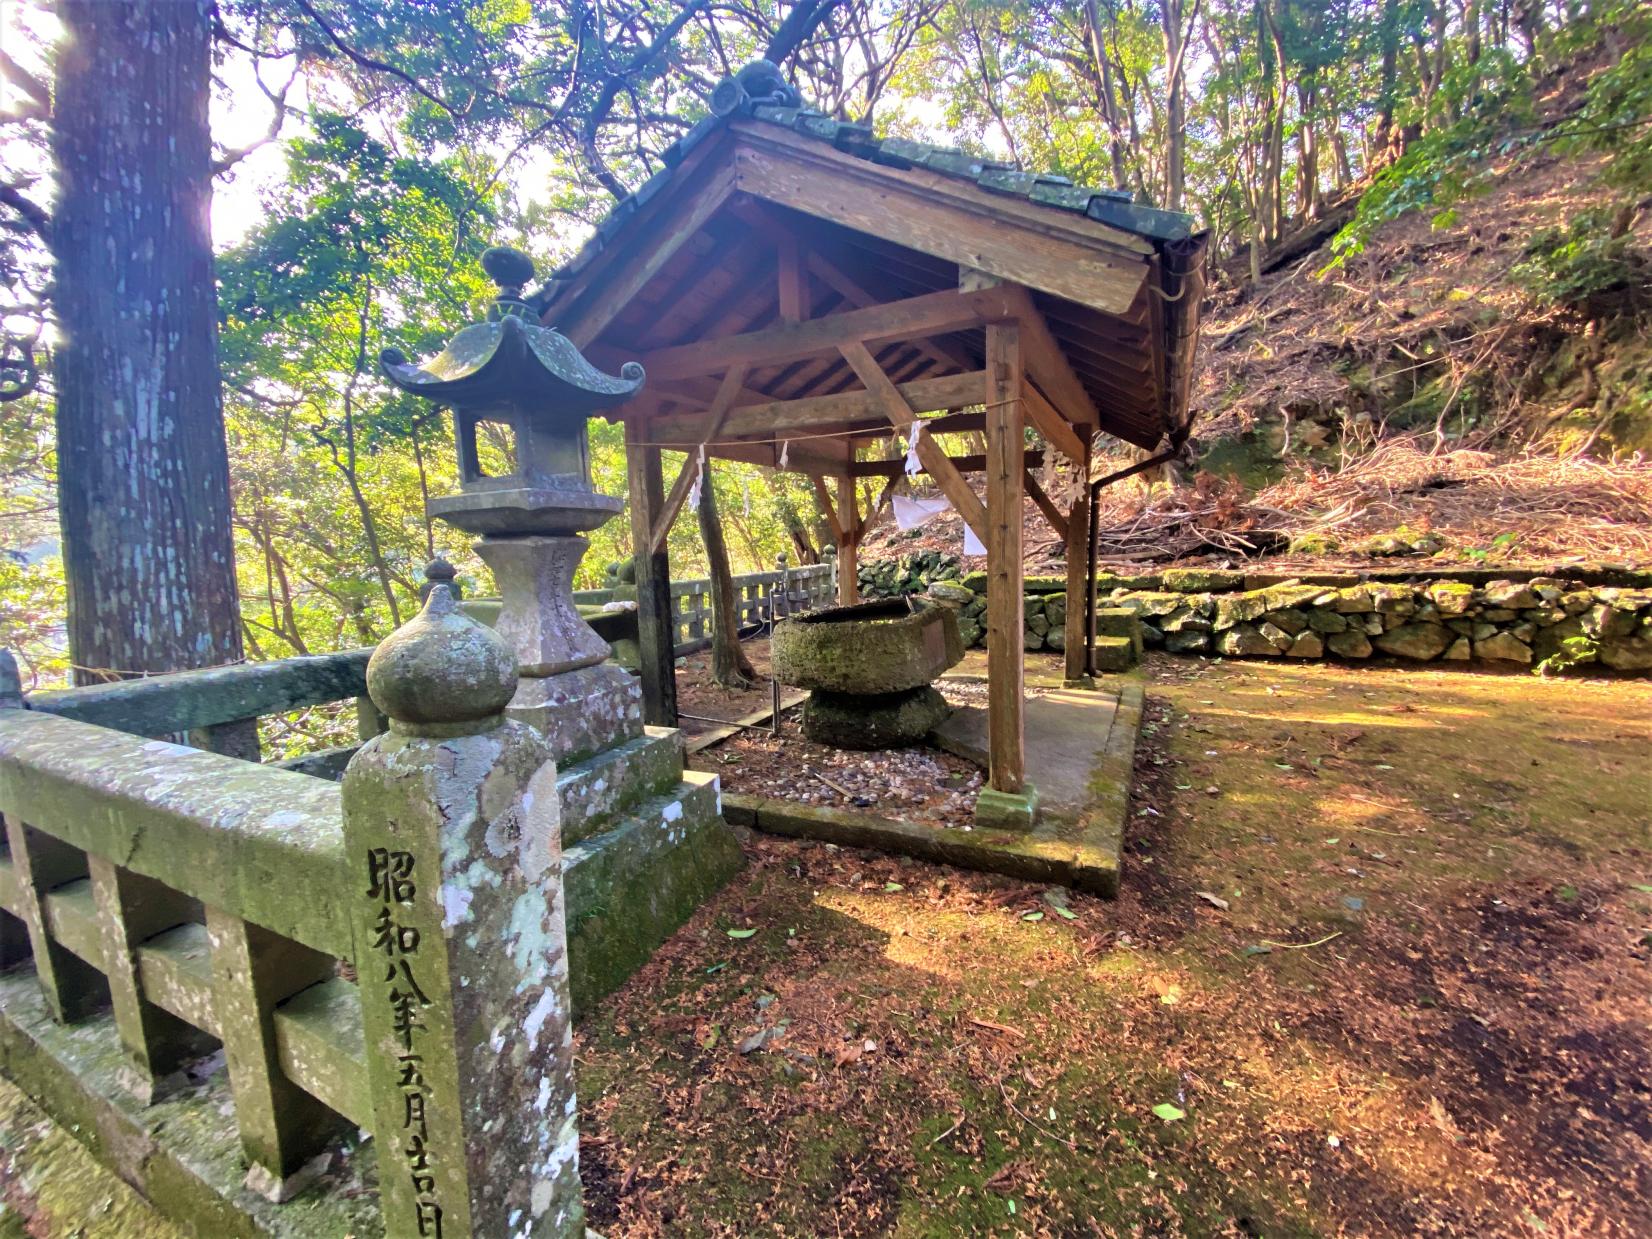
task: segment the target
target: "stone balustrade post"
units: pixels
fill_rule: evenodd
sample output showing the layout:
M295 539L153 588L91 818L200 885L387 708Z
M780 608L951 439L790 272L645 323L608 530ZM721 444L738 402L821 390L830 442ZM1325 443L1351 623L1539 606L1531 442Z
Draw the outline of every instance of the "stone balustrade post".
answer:
M445 585L434 587L422 613L380 644L367 669L368 691L389 719L388 731L365 744L343 776L344 827L386 1239L583 1236L561 862L559 799L549 745L532 728L503 714L517 687L517 660L499 635L462 614Z

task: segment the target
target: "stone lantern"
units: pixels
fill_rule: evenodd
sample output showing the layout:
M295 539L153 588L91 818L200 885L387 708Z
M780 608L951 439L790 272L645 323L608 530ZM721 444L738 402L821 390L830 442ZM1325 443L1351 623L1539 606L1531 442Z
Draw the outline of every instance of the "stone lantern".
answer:
M521 289L535 274L526 254L495 247L482 256L483 267L500 289L485 321L465 327L430 361L415 365L397 350L387 349L379 357L384 374L399 388L452 409L461 478L459 493L430 499L430 514L480 538L474 547L494 573L503 603L495 626L514 651L521 679L508 712L542 731L559 761L577 759L642 732L640 690L625 670L606 662L610 648L579 615L572 597L573 575L588 546L583 535L620 513L624 501L592 490L586 419L635 397L645 380L641 365L628 362L617 377L596 369L567 338L541 324ZM505 464L490 475L479 447L481 436L508 444Z

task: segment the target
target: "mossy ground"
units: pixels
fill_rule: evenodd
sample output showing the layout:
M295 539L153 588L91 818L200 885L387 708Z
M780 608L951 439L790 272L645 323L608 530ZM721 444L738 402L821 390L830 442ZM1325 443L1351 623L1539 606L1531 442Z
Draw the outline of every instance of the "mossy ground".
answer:
M1070 920L1037 887L876 855L760 838L748 842L749 866L617 994L595 1009L578 1032L583 1166L592 1224L608 1235L1603 1235L1652 1234L1652 989L1647 976L1652 887L1652 683L1457 671L1152 658L1121 898L1058 897ZM53 1217L59 1175L99 1182L75 1147L39 1138L19 1153L4 1102L6 1201ZM95 1194L140 1217L135 1197L105 1176ZM158 1222L90 1234L170 1235Z

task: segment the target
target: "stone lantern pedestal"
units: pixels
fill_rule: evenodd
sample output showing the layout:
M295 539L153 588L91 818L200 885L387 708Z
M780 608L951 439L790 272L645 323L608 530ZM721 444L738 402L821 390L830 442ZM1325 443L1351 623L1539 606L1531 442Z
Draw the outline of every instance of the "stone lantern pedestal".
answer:
M503 602L495 627L518 656L519 684L507 714L534 727L547 739L558 762L583 757L642 734L641 688L634 676L608 660L611 648L580 616L572 598L572 578L588 547L584 537L484 537L474 547L493 572Z

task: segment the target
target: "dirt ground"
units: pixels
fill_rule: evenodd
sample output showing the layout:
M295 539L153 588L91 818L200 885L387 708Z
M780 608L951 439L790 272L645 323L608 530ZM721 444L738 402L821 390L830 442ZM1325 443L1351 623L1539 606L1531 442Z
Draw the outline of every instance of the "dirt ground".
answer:
M750 868L579 1032L584 1172L594 1225L609 1235L1625 1235L1652 1230L1651 984L1651 684L1543 681L1525 675L1154 659L1122 898L1067 897L1068 919L1034 887L880 856L759 838L749 842Z
M769 640L764 637L741 642L758 678L754 687L746 690L730 690L717 685L710 675L711 651L705 650L684 657L676 672L678 707L681 713L702 716L697 719L683 719L681 725L686 735L693 737L714 729L715 725L702 719L733 721L769 707L771 703Z
M902 1235L1632 1236L1652 1233L1652 744L1652 682L1542 681L1525 674L1154 658L1121 898L1113 903L878 855L751 837L746 870L577 1030L583 1170L592 1225L609 1236ZM19 1117L12 1100L0 1143L1 1233L170 1236L122 1186ZM70 1172L102 1209L42 1224Z

